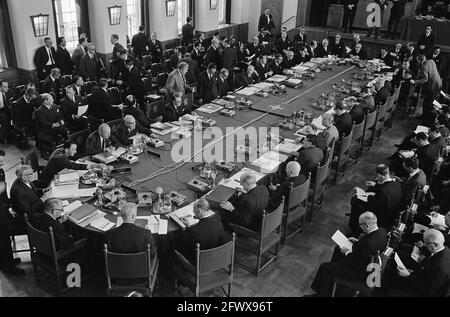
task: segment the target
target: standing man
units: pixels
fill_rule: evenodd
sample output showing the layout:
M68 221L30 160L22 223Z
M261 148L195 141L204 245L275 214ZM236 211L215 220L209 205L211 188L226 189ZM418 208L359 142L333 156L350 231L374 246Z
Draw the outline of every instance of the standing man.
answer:
M151 35L148 45L150 53L152 57L152 62L156 63L157 62L161 60L163 50L161 42L157 39L157 33L153 32Z
M400 20L403 16L405 12L405 6L407 2L407 0L393 0L393 6L391 9L390 17L388 23L387 31L383 38L388 38L390 34L392 40L394 40L395 39L397 35L397 31Z
M266 8L263 15L260 17L258 27L258 31L260 31L264 29L270 34L272 34L273 30L275 29L275 25L274 20L272 14L270 14L270 9Z
M69 131L66 126L63 117L62 113L54 105L54 100L52 95L46 93L41 95L43 101L41 106L36 110L36 119L38 122L37 128L40 130L38 131L51 136L53 140L57 142L62 139L66 139L69 135Z
M139 29L139 33L133 36L131 46L132 44L133 52L134 56L139 59L142 59L142 56L146 54L148 47L148 38L145 33L145 27L140 25Z
M112 34L111 37L111 44L114 46L112 56L112 61L115 61L119 59L120 57L120 53L123 51L125 51L124 47L119 43L119 36L116 34Z
M61 70L63 76L64 75L72 75L74 67L74 65L71 59L71 57L67 49L66 48L66 42L64 37L59 37L57 40L57 44L58 46L56 52L56 63L57 67Z
M432 54L434 47L434 34L432 34L432 27L433 26L429 25L426 28L425 33L421 35L417 43L419 50L420 54L423 54L428 57L428 56Z
M56 68L56 52L53 47L53 43L51 37L46 37L44 40L45 45L39 48L36 52L34 58L34 63L37 69L38 80L44 80L50 73L51 69Z
M214 63L210 63L205 71L200 74L199 79L197 86L197 90L199 98L199 104L202 105L211 102L219 97L217 85L217 65Z
M134 95L136 98L138 103L141 107L144 105L145 85L142 79L141 73L139 69L134 65L133 59L129 58L125 62L128 73L128 79L127 83L129 94Z
M7 81L1 80L0 81L0 142L5 142L7 138L8 136L9 138L10 124L11 117L10 112L10 108L8 99L7 95L9 90L9 85Z
M91 42L88 46L88 53L84 55L81 59L80 64L80 75L88 81L98 80L102 71L104 71L103 63L96 55L96 47Z
M185 75L188 73L189 66L186 62L183 62L179 63L178 68L172 71L167 80L165 88L172 96L176 93L181 93L183 97L185 93L188 88Z
M353 29L353 23L357 9L357 5L359 1L360 0L345 0L343 1L344 7L343 28L343 32L345 33L349 32L352 33Z
M187 17L186 21L187 23L183 26L182 31L182 45L187 47L187 46L193 42L194 36L194 30L192 21L193 21L192 17Z
M78 40L78 44L77 47L74 51L71 58L73 63L75 66L75 72L76 74L80 74L80 62L82 58L86 53L86 50L88 43L86 38L81 38Z

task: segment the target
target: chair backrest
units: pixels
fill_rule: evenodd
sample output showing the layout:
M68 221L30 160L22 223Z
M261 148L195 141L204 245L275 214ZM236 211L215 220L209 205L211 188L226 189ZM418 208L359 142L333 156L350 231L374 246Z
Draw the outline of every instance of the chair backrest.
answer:
M269 214L268 215L265 211L263 214L261 225L261 239L263 239L269 235L282 225L281 224L284 208L284 198L283 198L279 207L274 211Z
M394 105L394 99L395 97L393 96L391 96L387 98L386 105L386 112L391 112Z
M325 164L321 165L319 164L315 175L314 188L317 191L320 187L325 185L328 179L330 168L331 163L332 159L328 159Z
M361 123L357 124L354 123L353 130L352 141L356 141L361 139L363 137L364 133L365 124L366 116L363 121Z
M341 157L345 155L346 155L350 148L353 136L353 127L352 130L350 134L344 137L344 136L340 139L340 143L339 156Z
M72 84L72 75L65 75L61 77L60 77L59 81L62 88L64 88Z
M365 126L365 130L367 133L367 130L373 128L375 125L377 119L378 111L374 111L369 113L368 112L366 119Z
M161 88L165 87L167 82L168 76L168 74L166 73L161 73L157 75L157 84L159 88Z
M89 136L91 132L89 128L84 130L83 130L70 135L69 134L69 138L70 142L77 144L77 152L79 156L84 156L85 152L85 147L87 139Z
M230 277L233 273L234 260L235 240L235 235L234 233L231 241L219 247L213 249L205 250L200 250L200 245L196 243L196 274L199 279L199 275L208 273L216 271L222 269L230 267Z
M14 88L14 100L18 100L21 97L22 93L25 89L25 85L19 85Z
M163 71L163 65L160 63L155 63L151 64L151 74L153 78L156 78L158 74L162 73Z
M21 164L23 165L27 165L31 166L33 170L39 174L39 162L37 153L36 148L33 148L33 150L22 157L21 158Z
M384 104L379 106L378 111L378 122L384 122L387 108L387 103Z
M122 101L120 91L117 87L110 87L112 88L108 88L108 93L111 99L113 105L118 105L122 103Z
M107 279L116 278L142 278L149 277L150 273L150 245L147 245L147 250L144 252L132 254L120 254L108 251L107 245L105 243L104 247L104 251L106 270Z
M146 109L146 114L148 119L155 119L159 117L163 116L164 112L164 101L162 97L161 100L158 100L151 103L147 104Z
M56 254L56 247L53 233L53 229L49 226L49 232L44 232L37 229L30 223L27 216L25 216L25 222L29 245L33 253L34 250L51 258L55 258Z
M110 126L112 132L113 132L117 131L121 124L122 124L123 120L124 119L118 119L114 120L106 123Z
M287 206L289 211L297 207L301 204L306 202L309 196L309 191L311 179L311 173L309 173L307 180L302 184L296 187L295 188L291 182L290 191L290 193L288 202Z
M148 69L152 64L152 57L149 55L146 55L142 56L142 66L146 69Z
M88 81L84 83L84 84L81 88L81 95L83 96L88 95L92 93L92 90L95 85L94 82L90 81Z

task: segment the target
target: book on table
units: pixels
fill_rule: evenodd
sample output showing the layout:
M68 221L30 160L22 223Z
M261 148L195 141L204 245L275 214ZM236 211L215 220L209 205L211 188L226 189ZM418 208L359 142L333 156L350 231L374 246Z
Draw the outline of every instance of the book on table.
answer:
M213 190L213 191L208 194L205 198L209 203L212 210L219 210L221 209L220 204L225 201L227 201L236 193L235 189L220 185Z
M94 206L89 204L85 204L69 213L67 218L72 222L79 224L86 221L87 220L91 217L95 216L97 210L99 210Z

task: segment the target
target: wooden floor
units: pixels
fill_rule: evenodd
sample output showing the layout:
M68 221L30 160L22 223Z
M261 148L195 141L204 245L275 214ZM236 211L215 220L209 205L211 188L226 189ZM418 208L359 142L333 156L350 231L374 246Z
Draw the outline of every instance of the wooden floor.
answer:
M238 297L296 297L311 294L310 285L320 264L329 260L334 246L330 238L337 228L346 232L348 219L345 215L349 211L349 204L353 187L362 186L367 179L374 179L374 167L380 163L387 163L387 159L395 150L394 144L399 144L409 130L415 128L415 122L407 121L395 121L392 129L386 131L383 135L382 140L375 144L371 152L365 153L359 163L351 167L346 174L336 186L330 186L322 209L305 228L303 232L292 239L281 249L278 261L268 266L257 278L237 265L235 269L235 281L233 285L232 295ZM28 273L22 277L7 277L0 272L0 296L28 296L41 297L54 295L36 284L28 253L19 254L22 260L21 266ZM87 282L82 288L66 292L64 296L105 296L105 291L102 285L102 276ZM162 273L155 296L160 297L185 296L193 296L184 288L180 288L178 292L172 292L172 283L166 278L166 274ZM16 165L20 160L21 152L13 147L0 147L7 151L6 170ZM14 174L12 170L7 173L9 185L14 179ZM219 290L204 295L206 296L223 296ZM19 247L27 247L26 238L20 238Z

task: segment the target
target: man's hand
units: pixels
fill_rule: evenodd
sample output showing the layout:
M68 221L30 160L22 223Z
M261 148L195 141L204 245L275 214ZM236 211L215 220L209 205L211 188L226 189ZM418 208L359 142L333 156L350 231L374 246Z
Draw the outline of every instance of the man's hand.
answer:
M64 126L65 124L64 120L61 120L60 122L61 126Z
M425 45L420 45L419 48L421 50L425 50Z
M414 85L415 84L415 80L411 79L410 82L411 85Z
M223 209L231 212L234 211L235 208L234 207L230 202L226 201L220 204L220 207Z
M368 181L364 184L368 187L375 187L376 185L376 183L372 181Z
M410 274L409 270L405 270L404 268L397 267L397 272L400 277L408 277Z
M348 240L353 243L355 243L359 241L357 238L353 237L349 237Z
M60 127L60 123L54 123L53 125L52 123L52 128Z
M269 188L271 191L276 191L277 190L277 186L276 186L272 184L271 185L270 183Z
M350 250L346 248L340 248L341 252L343 255L348 255L346 254L351 253L351 250Z
M105 149L106 154L107 153L111 153L115 151L116 149L112 146Z

